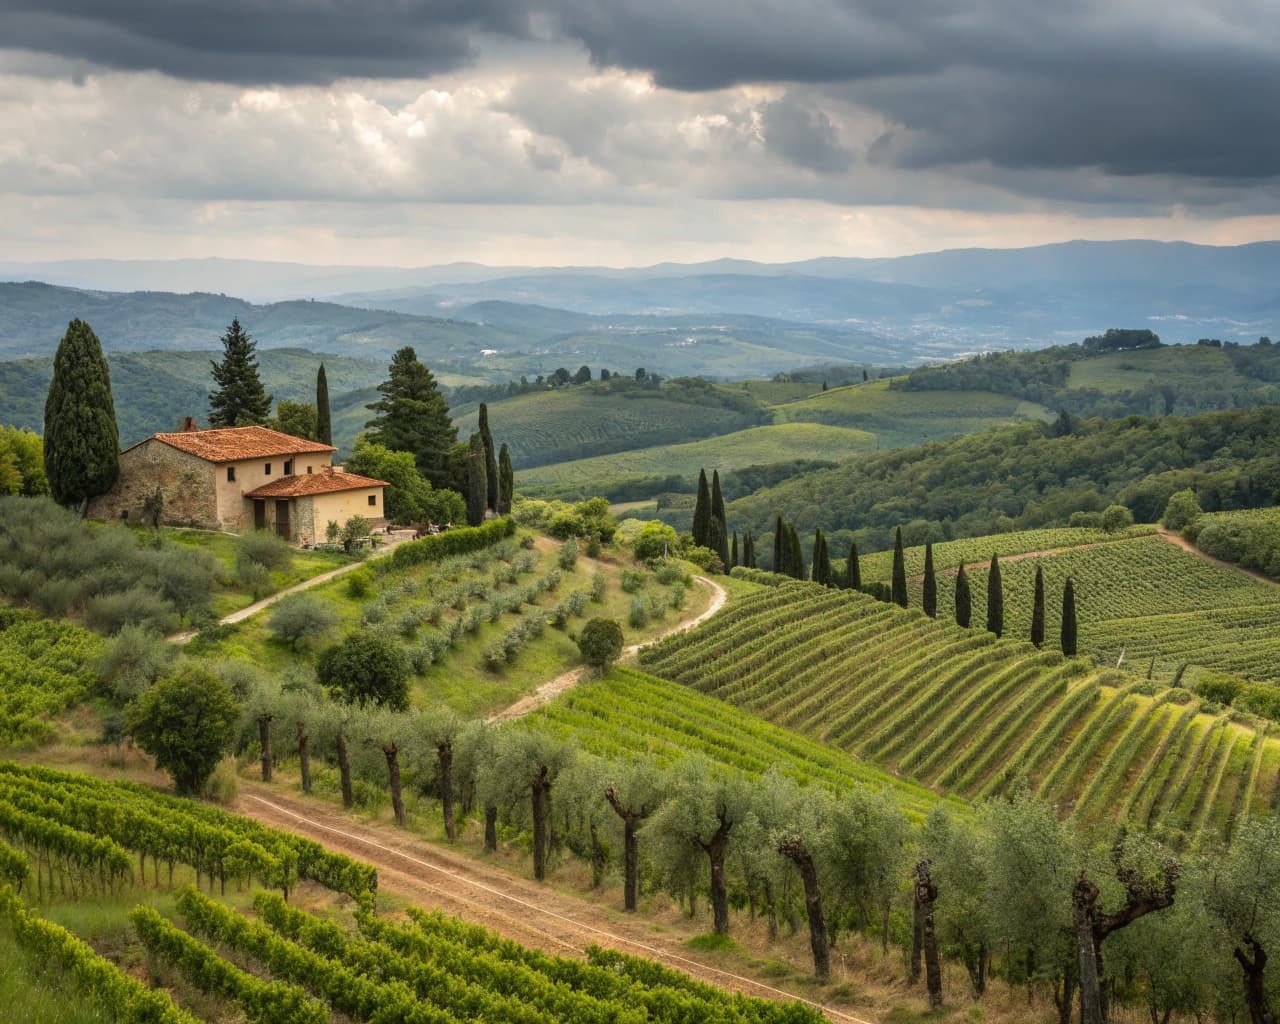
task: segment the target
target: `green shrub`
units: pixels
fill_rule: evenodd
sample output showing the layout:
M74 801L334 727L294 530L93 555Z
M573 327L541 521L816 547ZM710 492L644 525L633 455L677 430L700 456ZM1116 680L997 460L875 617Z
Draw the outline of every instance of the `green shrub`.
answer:
M558 566L567 571L574 570L579 554L579 546L577 538L572 536L562 544L557 557Z
M365 599L372 591L375 578L373 571L367 567L362 567L346 574L345 587L347 595L355 599Z
M633 628L641 628L648 624L649 618L649 603L646 597L642 595L637 595L631 600L628 618L629 625Z
M290 566L292 559L292 550L286 541L275 533L267 530L256 530L240 536L236 542L236 560L237 566L243 561L250 561L262 566L270 571L283 571Z
M598 571L593 574L591 584L591 600L596 603L603 603L605 599L607 591L607 579L605 575L602 571Z
M643 571L633 570L623 570L621 574L621 587L624 592L631 594L635 594L642 590L646 581L646 575Z

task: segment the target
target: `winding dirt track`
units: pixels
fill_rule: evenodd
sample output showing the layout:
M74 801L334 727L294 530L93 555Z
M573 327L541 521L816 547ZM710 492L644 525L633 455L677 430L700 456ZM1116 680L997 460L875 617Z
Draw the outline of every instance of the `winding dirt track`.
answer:
M268 825L311 838L328 848L372 864L378 869L380 890L404 897L416 905L438 909L483 926L526 945L557 955L581 956L591 944L600 944L662 962L709 984L763 998L801 1001L820 1010L831 1020L848 1024L873 1023L782 990L717 968L690 956L681 944L683 936L654 933L646 917L614 917L584 900L511 874L500 867L449 848L431 844L407 832L383 825L354 823L333 807L314 799L281 794L272 788L242 782L237 811Z
M485 721L489 724L520 718L547 704L556 697L577 685L591 670L586 666L580 666L565 672L537 688L534 692L523 697L508 707L493 714ZM647 642L652 643L669 636L695 628L722 609L727 599L727 593L721 585L706 577L695 575L694 580L712 590L712 599L707 609L697 616L677 624ZM634 660L642 644L628 646L622 653L622 661Z

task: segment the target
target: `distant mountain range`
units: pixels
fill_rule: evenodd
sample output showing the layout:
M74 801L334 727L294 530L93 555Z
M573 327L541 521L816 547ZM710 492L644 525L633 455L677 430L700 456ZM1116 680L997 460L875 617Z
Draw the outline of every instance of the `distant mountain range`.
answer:
M507 348L511 342L535 348L551 334L603 333L619 317L649 317L629 330L689 327L673 318L694 317L704 327L732 314L820 327L852 350L861 341L886 350L886 361L901 362L997 348L1032 347L1075 340L1111 326L1150 327L1173 343L1206 336L1249 341L1280 328L1280 242L1224 247L1145 241L1076 242L1020 249L962 249L885 259L823 258L779 265L733 259L621 269L598 267L488 267L468 262L419 268L323 266L243 260L118 261L86 260L46 263L0 263L0 280L31 280L95 291L204 292L198 303L207 308L230 295L268 305L270 324L298 320L283 330L280 344L341 348L403 336ZM336 313L329 304L299 309L297 299L324 299L329 303L429 319L429 324ZM797 347L797 364L828 357ZM271 325L257 328L264 344L274 344ZM541 309L502 310L494 302ZM872 353L849 351L847 359L867 359ZM456 321L484 324L477 333ZM518 337L495 339L499 327ZM615 346L605 345L597 351L605 359Z

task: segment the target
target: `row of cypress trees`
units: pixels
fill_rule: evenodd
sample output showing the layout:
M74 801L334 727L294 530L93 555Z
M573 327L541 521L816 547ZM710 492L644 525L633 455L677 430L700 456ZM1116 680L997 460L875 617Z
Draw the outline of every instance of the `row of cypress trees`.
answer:
M479 405L478 429L469 439L467 466L467 516L469 525L478 527L483 521L488 510L499 516L510 514L513 491L513 468L507 444L503 442L495 457L495 443L489 426L487 402Z

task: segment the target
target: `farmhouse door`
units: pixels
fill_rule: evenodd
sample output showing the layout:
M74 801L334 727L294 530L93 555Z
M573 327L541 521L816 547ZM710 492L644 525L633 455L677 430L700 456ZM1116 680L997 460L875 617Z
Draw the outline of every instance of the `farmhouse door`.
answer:
M264 529L266 525L265 512L265 501L259 499L253 501L254 509L254 528L259 530Z
M279 498L276 502L275 524L277 534L286 540L292 540L289 509L290 501Z

